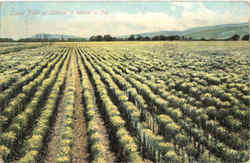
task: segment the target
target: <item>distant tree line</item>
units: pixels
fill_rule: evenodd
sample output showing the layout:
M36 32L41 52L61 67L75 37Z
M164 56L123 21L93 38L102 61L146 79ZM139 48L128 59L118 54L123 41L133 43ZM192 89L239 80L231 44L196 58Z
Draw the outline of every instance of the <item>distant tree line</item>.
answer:
M16 41L10 38L0 38L0 42L14 42Z
M242 40L249 40L250 34L246 34L248 35L244 35L242 38Z
M203 38L199 39L195 39L191 37L182 36L174 35L169 36L161 35L153 36L153 37L137 35L130 35L130 36L126 38L114 37L110 35L95 35L90 37L89 40L90 41L176 41L180 40L191 41L230 41L245 40L249 40L249 34L244 35L242 38L237 34L236 34L231 37L223 39L212 39L214 38L209 39Z
M146 36L145 37L140 35L130 35L128 38L114 37L110 35L94 35L89 38L89 41L165 41L170 40L168 41L175 40L180 40L183 38L177 35L169 36L167 36L162 35L150 37Z
M14 40L10 38L0 38L0 42L73 42L92 41L179 41L177 40L186 41L230 41L245 40L249 40L249 36L250 34L247 34L241 37L237 34L236 34L231 37L224 39L212 39L214 38L208 39L205 38L197 39L191 37L174 35L169 36L161 35L153 36L153 37L137 35L130 35L129 37L125 38L120 37L116 37L109 35L97 35L91 36L88 40L84 38L74 38L64 39L63 37L60 39L40 38L25 38L17 40Z

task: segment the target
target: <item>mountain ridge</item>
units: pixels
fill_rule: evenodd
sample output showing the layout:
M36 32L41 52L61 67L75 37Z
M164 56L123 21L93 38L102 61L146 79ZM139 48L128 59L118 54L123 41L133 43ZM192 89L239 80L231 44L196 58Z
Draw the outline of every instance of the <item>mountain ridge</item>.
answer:
M223 24L211 26L197 27L190 28L185 30L177 31L167 31L169 30L163 31L149 32L134 34L132 34L136 36L140 35L144 37L148 36L149 37L153 37L159 35L166 35L164 36L177 35L181 36L192 37L198 39L204 38L209 39L213 38L216 39L220 39L229 37L235 35L233 34L238 34L242 36L242 35L250 33L249 32L249 27L247 22L243 23L233 24ZM121 36L124 38L128 37L128 35L123 35L125 36Z

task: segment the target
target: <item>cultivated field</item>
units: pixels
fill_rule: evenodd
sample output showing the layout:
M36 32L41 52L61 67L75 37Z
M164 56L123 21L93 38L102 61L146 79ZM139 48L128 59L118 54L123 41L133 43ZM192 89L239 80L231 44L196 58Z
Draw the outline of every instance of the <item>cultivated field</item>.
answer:
M249 42L183 42L118 42L54 43L49 45L37 43L31 44L7 44L0 47L0 161L9 162L31 163L40 162L48 163L93 162L103 163L120 162L178 162L182 163L195 162L248 162L250 155L250 97L249 93L250 53Z

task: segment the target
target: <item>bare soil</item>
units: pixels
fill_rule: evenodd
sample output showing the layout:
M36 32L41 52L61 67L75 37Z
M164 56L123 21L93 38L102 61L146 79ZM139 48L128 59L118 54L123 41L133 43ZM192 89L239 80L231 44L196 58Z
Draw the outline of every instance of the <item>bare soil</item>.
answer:
M75 84L75 111L74 134L74 140L72 152L72 162L75 163L81 163L88 162L89 160L88 144L86 126L86 121L84 115L84 108L82 102L82 97L81 90L79 72L78 74L76 59L76 55L73 51L72 55L74 62L73 61L74 66Z

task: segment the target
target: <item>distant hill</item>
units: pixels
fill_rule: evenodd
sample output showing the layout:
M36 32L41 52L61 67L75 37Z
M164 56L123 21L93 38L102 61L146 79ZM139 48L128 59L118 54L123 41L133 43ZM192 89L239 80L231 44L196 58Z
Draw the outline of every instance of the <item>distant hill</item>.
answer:
M138 35L140 35L144 37L151 37L161 35L169 36L172 35L182 35L182 32L180 31L160 31L158 32L150 32L138 34L135 34L135 36ZM125 37L127 37L126 35Z
M175 35L183 36L187 37L191 37L194 39L199 39L203 38L208 39L214 38L215 39L223 39L231 37L235 34L239 34L241 37L249 33L249 27L247 21L246 23L234 24L227 24L211 26L199 27L191 28L186 30L180 31L162 31L150 32L144 33L134 34L135 36L140 35L144 37L149 36L147 37L152 37L162 35L166 36ZM30 38L41 39L46 39L44 38L51 39L62 39L66 40L71 39L88 39L82 37L70 35L52 34L41 33L39 34L34 35ZM127 38L130 36L128 35L122 35L124 36L120 36L120 38Z
M238 34L241 36L242 36L249 33L249 28L248 23L243 23L239 24L231 24L212 26L196 28L193 28L189 30L183 31L183 35L186 36L199 39L200 38L210 38L221 39L228 38L234 35L234 34Z
M191 28L186 30L180 31L168 31L150 32L146 33L134 34L136 37L136 35L140 35L146 37L146 36L151 37L159 35L166 35L164 36L177 35L182 36L191 37L195 39L199 39L203 38L210 39L212 38L217 39L221 39L228 38L234 35L234 34L238 34L241 36L242 36L249 33L249 28L248 23L242 23L238 24L231 24L217 25L213 26L199 27ZM122 36L123 38L129 36Z
M73 39L85 39L82 37L70 35L55 34L53 34L39 33L41 34L36 34L31 37L31 38L38 39L61 39L63 38L64 40Z

